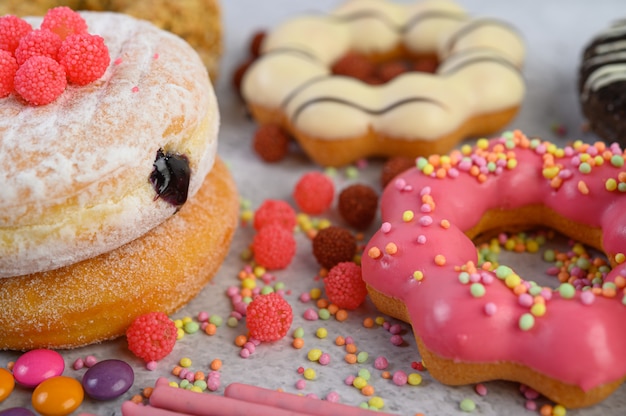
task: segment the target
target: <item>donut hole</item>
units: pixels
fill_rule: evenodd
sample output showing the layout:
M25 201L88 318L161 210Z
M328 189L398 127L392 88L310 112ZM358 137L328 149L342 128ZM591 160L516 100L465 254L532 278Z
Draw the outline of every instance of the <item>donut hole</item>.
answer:
M331 66L331 72L335 75L352 77L371 85L380 85L388 82L400 75L409 72L416 72L435 73L439 65L439 59L435 56L411 56L406 54L390 57L375 57L350 51L344 55Z
M552 229L544 228L535 228L527 230L514 232L489 233L481 235L474 239L479 255L479 263L490 262L511 267L524 281L531 281L542 287L557 289L563 283L569 283L579 290L586 288L602 288L603 279L611 269L610 263L605 253Z

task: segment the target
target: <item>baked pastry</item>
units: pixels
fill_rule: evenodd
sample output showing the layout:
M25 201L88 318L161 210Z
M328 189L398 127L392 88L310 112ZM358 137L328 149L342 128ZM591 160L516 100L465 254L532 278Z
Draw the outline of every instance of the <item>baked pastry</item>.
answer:
M159 0L40 0L34 1L12 0L3 0L0 4L0 15L12 14L20 16L34 16L43 15L48 9L59 6L66 6L75 10L110 11L128 14L134 17L150 21L161 29L170 31L182 37L198 52L206 66L213 83L217 79L219 72L219 64L222 53L222 36L221 9L217 0L179 0L175 1Z
M507 124L518 111L525 89L520 69L524 56L524 45L516 31L509 24L493 19L472 19L453 1L426 1L413 4L399 4L379 0L347 1L329 15L306 15L289 20L263 37L260 56L248 67L241 81L241 93L251 113L259 124L278 124L295 137L311 159L322 165L333 166L343 165L365 157L405 155L410 157L447 151L465 137L493 133ZM358 52L377 62L399 57L410 58L436 57L438 61L437 73L415 72L406 73L382 85L373 86L351 77L333 75L332 66L350 52Z
M119 336L137 315L155 310L171 313L193 297L217 270L227 251L237 220L238 204L235 186L227 169L216 158L219 117L217 101L206 70L197 53L180 38L145 21L121 14L104 12L82 12L90 33L102 36L112 59L103 76L87 86L70 85L53 103L37 106L25 102L14 94L0 100L0 153L13 161L1 168L0 211L0 319L0 349L22 349L42 347L72 347ZM26 18L34 28L39 26L41 18Z
M601 142L591 145L580 143L561 148L539 139L530 139L517 131L489 141L481 139L475 147L452 152L449 159L419 159L417 166L397 176L385 189L381 201L382 225L366 246L362 261L362 274L372 300L380 311L412 324L420 354L431 375L444 384L457 385L500 379L521 382L567 408L587 406L600 401L613 392L626 378L623 290L626 286L625 233L626 210L624 152L619 145L606 146ZM522 277L506 266L491 267L479 265L476 247L471 239L490 232L527 230L534 227L548 227L605 252L613 268L594 283L573 277L554 289L534 283L531 276Z
M623 43L626 38L626 20L621 20L616 22L608 28L595 36L584 49L579 76L579 86L580 102L583 114L588 120L590 129L607 142L619 142L622 146L626 144L626 93L626 73L623 62L626 48Z

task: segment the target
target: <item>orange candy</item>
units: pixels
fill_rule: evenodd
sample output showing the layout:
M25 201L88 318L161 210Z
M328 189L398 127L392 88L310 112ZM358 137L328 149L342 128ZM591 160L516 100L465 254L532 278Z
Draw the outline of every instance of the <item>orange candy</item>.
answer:
M40 383L34 390L32 396L32 404L35 409L44 416L62 416L70 414L79 407L84 398L84 392L81 383L73 378L65 376L57 376L48 379Z
M13 375L8 371L0 367L0 403L4 400L10 395L13 390L15 385L15 381Z

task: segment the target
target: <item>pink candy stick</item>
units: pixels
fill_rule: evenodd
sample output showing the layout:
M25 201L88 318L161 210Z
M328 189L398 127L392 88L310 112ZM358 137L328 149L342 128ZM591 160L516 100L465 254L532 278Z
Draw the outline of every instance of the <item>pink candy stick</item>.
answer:
M122 404L122 408L121 408L123 416L181 416L181 413L163 409L159 409L154 407L143 405L137 404L131 401L127 401Z
M196 416L307 416L307 415L296 411L286 410L254 403L242 401L218 395L207 393L199 393L180 388L171 387L157 382L149 400L151 406L163 410ZM129 414L124 416L142 416L147 415L150 413L141 414ZM173 413L167 413L162 415L163 416L169 415ZM155 416L161 416L160 414L155 414Z
M239 383L232 383L226 387L224 394L227 397L249 403L255 403L282 409L299 412L312 416L392 416L386 413L372 411L354 406L331 402L263 388Z

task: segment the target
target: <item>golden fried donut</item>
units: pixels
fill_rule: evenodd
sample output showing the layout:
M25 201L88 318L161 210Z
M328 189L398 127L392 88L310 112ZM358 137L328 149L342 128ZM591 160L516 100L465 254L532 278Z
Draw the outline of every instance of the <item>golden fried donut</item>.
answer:
M237 195L227 169L215 164L219 118L217 101L206 69L196 52L184 40L149 23L123 14L104 12L82 12L90 33L102 35L110 55L110 64L101 78L85 86L70 85L52 104L32 106L13 94L0 100L0 153L13 162L0 169L0 298L2 302L0 348L72 347L120 335L133 317L148 310L172 311L194 296L217 269L225 255L236 223ZM35 27L39 27L39 18L26 18Z
M448 158L420 158L416 165L398 176L386 187L381 200L382 225L366 246L362 261L362 273L372 300L381 311L411 323L421 357L432 376L444 384L457 385L500 379L521 382L567 408L588 406L604 399L626 379L625 291L626 281L626 171L623 149L618 145L576 143L563 149L539 139L529 139L517 131L489 141L481 139L475 147L452 152ZM470 239L489 232L505 230L527 230L534 227L548 227L605 252L613 269L596 273L593 281L572 276L566 283L555 280L555 288L543 286L505 266L479 266L476 246Z
M0 349L70 348L114 338L123 334L135 317L151 311L174 312L194 297L216 273L228 251L238 218L238 198L234 182L225 164L219 158L197 194L184 205L177 214L143 236L115 250L70 266L51 271L24 276L0 279L0 327Z
M524 47L519 36L508 24L492 19L472 19L453 1L425 1L410 5L371 0L349 1L328 16L310 15L291 19L270 32L263 40L260 57L253 62L242 77L241 92L251 113L259 124L279 124L294 136L312 159L322 165L343 165L368 156L415 156L447 151L464 137L493 133L507 124L517 112L526 89L519 69L524 58ZM377 62L398 57L437 56L439 63L436 73L412 72L401 75L386 84L373 86L349 77L333 75L330 67L349 52L358 52Z
M13 0L3 0L0 4L0 15L13 14L20 16L32 16L43 15L48 9L59 6L67 6L74 10L111 11L127 14L141 19L148 20L160 28L174 33L186 40L198 53L207 67L211 79L214 83L219 73L219 63L222 53L222 35L221 12L218 0L178 0L174 1L164 0L39 0L35 1Z

